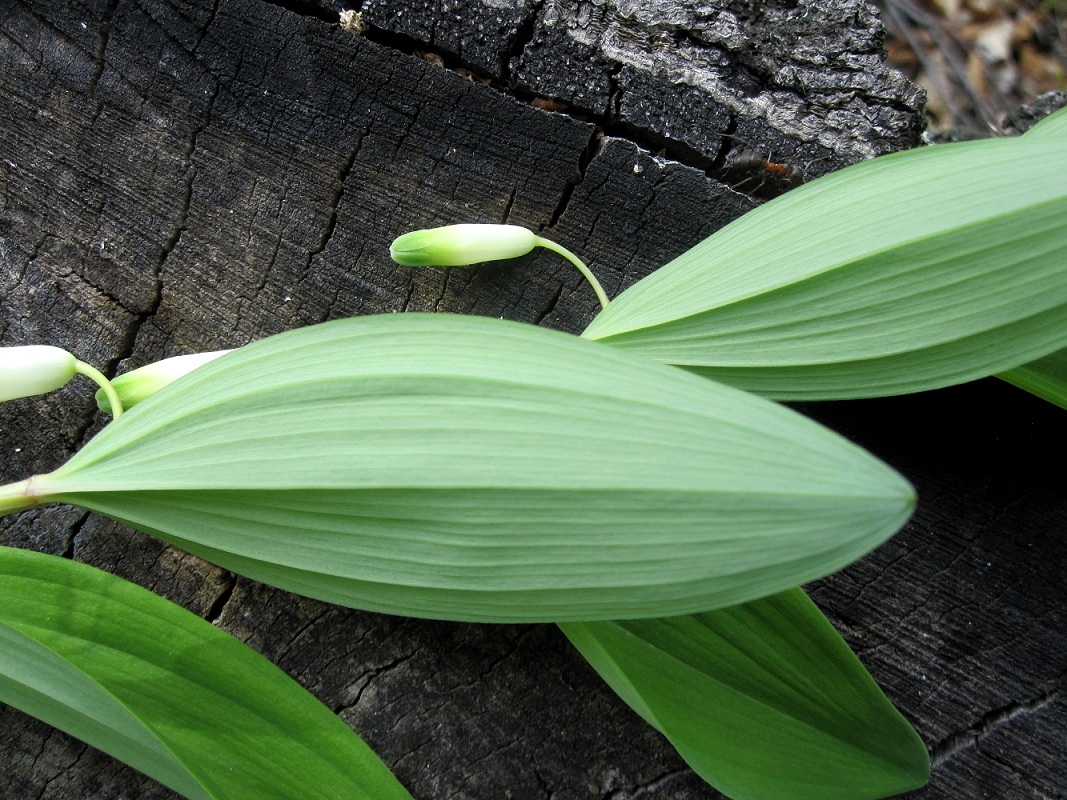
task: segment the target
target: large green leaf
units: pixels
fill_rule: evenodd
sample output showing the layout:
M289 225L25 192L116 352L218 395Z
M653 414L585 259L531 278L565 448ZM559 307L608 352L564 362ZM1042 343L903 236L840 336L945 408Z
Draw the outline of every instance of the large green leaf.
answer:
M0 699L80 738L126 762L193 800L290 800L352 798L411 800L408 794L373 753L341 720L262 656L195 615L139 587L91 567L53 556L0 546Z
M584 335L778 399L824 399L887 395L923 390L966 381L1009 369L1067 346L1067 138L1029 134L1018 139L989 140L937 146L881 157L820 178L750 212L621 294L590 325Z
M929 757L921 740L887 698L823 615L799 588L734 607L695 615L662 619L562 624L564 633L616 692L647 721L664 733L691 767L708 782L735 800L867 800L900 793L924 784L929 774Z
M696 376L569 335L501 320L440 315L388 315L335 321L275 336L231 353L183 377L114 421L58 471L0 488L0 511L51 501L73 503L127 522L240 574L327 601L399 614L472 620L543 621L664 616L735 604L780 590L839 568L884 540L903 524L914 503L905 480L862 450L789 409Z

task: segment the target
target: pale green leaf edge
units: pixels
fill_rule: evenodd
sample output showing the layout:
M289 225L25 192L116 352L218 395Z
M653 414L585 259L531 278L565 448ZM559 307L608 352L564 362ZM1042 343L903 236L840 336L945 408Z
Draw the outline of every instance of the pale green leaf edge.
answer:
M412 800L408 794L366 744L322 704L262 656L195 615L139 587L87 565L36 552L0 546L0 699L113 755L192 800L292 800L345 798Z

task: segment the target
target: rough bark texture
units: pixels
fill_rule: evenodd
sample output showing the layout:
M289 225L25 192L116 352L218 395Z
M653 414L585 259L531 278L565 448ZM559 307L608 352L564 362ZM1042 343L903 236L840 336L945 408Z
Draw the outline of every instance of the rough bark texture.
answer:
M387 242L404 230L457 221L507 221L536 228L587 257L613 295L754 204L716 179L730 174L730 154L751 146L812 174L916 142L920 94L879 64L879 24L865 2L730 2L695 3L365 0L363 37L337 25L338 3L128 1L4 2L0 26L0 344L55 343L114 374L167 355L232 346L328 318L384 312L445 311L501 316L578 332L596 310L595 298L573 270L548 253L503 266L451 271L401 269L388 260ZM915 799L1064 798L1067 554L1061 460L1067 436L1062 413L1006 385L989 381L917 397L808 406L804 409L874 450L917 484L922 505L905 531L872 556L812 588L814 595L932 749L935 778ZM552 626L479 626L398 619L332 607L249 582L94 515L59 506L0 520L0 543L66 555L114 572L191 608L266 654L352 724L418 798L608 799L719 797L688 770L667 744L607 690ZM173 794L106 756L10 708L0 709L0 796L8 798L171 798ZM101 425L86 381L51 395L2 406L0 479L8 481L57 466ZM559 101L570 113L551 113L526 102L535 97ZM980 409L982 426L965 420L959 409Z

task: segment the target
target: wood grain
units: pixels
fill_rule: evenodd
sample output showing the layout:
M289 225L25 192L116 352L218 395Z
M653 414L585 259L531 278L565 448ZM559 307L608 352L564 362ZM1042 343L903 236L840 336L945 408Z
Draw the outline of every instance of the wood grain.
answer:
M0 344L59 344L113 374L165 356L242 344L282 330L347 315L430 310L499 316L578 332L596 311L596 299L574 270L548 253L470 270L405 269L388 260L388 242L401 231L451 222L510 222L534 228L586 257L613 295L755 204L720 181L740 138L822 170L916 143L921 96L879 63L879 25L867 3L840 0L818 15L810 3L643 3L364 2L369 31L358 37L335 24L340 5L256 0L8 3L0 20ZM817 599L934 751L935 779L916 799L1064 797L1067 517L1060 461L1067 433L1060 413L1010 387L989 381L918 397L804 407L900 468L919 488L922 505L905 531L866 560L812 588ZM0 520L0 542L74 557L125 577L193 609L267 655L334 709L375 747L417 798L620 799L719 797L688 770L667 744L609 692L552 626L477 626L399 619L331 607L246 581L102 518L60 506ZM112 759L10 708L0 709L0 798L169 798L174 795ZM52 395L4 404L0 426L0 478L7 481L57 466L102 424L85 381ZM564 104L566 114L536 108L534 96Z

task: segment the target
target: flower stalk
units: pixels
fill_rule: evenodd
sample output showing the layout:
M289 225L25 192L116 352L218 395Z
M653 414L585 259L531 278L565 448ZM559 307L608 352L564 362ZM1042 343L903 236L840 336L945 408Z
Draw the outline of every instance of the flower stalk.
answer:
M117 418L123 413L123 405L118 393L112 383L100 372L90 365L77 360L75 362L75 371L79 374L85 375L98 384L100 391L104 393L108 399L113 412L113 416Z
M538 236L535 237L537 245L561 255L577 268L586 279L593 289L602 308L607 308L610 301L603 288L591 271L575 254L556 242Z

